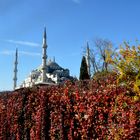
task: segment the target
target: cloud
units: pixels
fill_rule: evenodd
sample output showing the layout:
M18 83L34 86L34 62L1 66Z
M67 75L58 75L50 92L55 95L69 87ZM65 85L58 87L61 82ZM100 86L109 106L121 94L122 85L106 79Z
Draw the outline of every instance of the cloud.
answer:
M6 51L1 51L0 54L5 55L12 55L16 52L12 51L4 50Z
M33 56L41 56L41 54L40 53L32 52L23 51L19 51L19 55ZM9 50L4 50L6 51L1 51L0 54L5 55L15 55L15 51Z
M39 47L40 45L40 44L32 42L26 41L12 40L6 40L6 42L12 43L18 45L28 46L33 47Z
M41 54L39 53L31 52L23 51L18 52L23 55L34 56L41 56Z

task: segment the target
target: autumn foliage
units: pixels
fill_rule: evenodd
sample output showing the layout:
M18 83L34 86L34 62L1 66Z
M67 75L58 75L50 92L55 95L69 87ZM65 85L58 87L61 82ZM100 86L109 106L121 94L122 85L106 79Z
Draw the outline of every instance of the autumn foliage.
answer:
M113 71L114 70L118 75L117 82L118 84L122 84L128 87L132 87L133 85L133 89L135 93L135 97L133 98L140 98L140 45L134 46L130 46L128 43L124 42L123 46L120 46L119 52L115 53L113 60L110 56L110 52L107 52L108 56L106 61L114 67Z
M0 95L0 140L42 140L97 140L139 140L140 136L140 104L139 100L133 100L135 93L129 87L129 91L126 87L120 86L116 87L116 76L112 74L105 78L101 78L97 80L78 82L67 82L63 85L55 86L41 86L30 88L21 89L12 93L4 93Z

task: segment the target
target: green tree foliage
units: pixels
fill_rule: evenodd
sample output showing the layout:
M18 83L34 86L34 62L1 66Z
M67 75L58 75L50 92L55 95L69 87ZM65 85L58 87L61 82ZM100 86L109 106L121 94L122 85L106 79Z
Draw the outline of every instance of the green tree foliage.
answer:
M81 80L90 79L87 68L87 65L85 56L83 56L80 69L80 75L79 79Z

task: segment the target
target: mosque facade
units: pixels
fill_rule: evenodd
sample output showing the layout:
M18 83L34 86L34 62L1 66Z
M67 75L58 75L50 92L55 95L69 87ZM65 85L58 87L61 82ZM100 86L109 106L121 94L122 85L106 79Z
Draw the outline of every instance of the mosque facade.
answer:
M62 68L59 64L56 63L55 59L51 60L48 61L47 56L47 48L48 48L46 36L46 27L44 30L43 40L42 51L42 64L37 68L31 71L31 73L29 75L22 83L19 87L20 88L27 87L31 87L38 84L58 84L62 83L67 80L72 79L71 75L70 77L70 73L69 69ZM18 54L16 49L15 61L14 76L13 81L14 79L14 89L16 89L17 75L17 63L18 65L17 58Z

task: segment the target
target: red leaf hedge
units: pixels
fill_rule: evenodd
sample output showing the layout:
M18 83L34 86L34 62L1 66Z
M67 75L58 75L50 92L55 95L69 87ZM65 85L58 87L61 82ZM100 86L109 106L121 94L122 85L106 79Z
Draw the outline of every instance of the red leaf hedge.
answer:
M62 140L81 140L79 139L88 140L92 140L96 139L101 140L127 140L139 140L140 136L140 104L139 100L135 101L133 99L133 91L122 86L116 86L116 80L115 76L109 76L106 78L96 80L79 82L67 82L63 85L55 86L38 86L31 88L27 88L18 90L11 93L2 93L0 96L0 140L20 140L24 139L29 140L53 140L57 139Z

